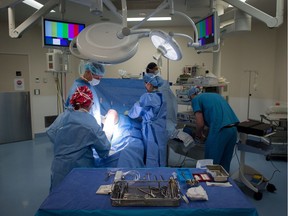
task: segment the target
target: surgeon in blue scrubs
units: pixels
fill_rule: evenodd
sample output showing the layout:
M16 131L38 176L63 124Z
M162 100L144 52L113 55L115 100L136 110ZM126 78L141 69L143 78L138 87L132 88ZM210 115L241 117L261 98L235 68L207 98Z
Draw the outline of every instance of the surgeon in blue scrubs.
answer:
M104 132L95 119L89 112L93 104L93 98L92 91L86 86L79 86L71 97L70 103L73 108L69 108L59 115L47 130L47 134L53 144L54 156L51 168L51 184L50 191L59 185L65 177L73 168L84 167L95 167L93 153L92 149L95 149L100 158L104 158L108 156L111 145Z
M128 116L133 119L140 117L142 118L142 131L144 146L144 150L145 154L144 159L146 167L157 167L166 166L167 144L168 137L166 129L166 118L167 110L165 101L163 99L163 95L157 90L163 83L163 79L150 73L151 74L145 74L143 78L147 92L141 96L139 101L135 103L128 113Z
M82 74L79 78L75 80L72 86L69 91L67 99L65 105L65 107L71 107L70 100L72 95L75 91L77 87L77 86L81 86L85 85L86 86L92 91L94 104L92 106L90 110L90 114L94 116L97 121L97 122L101 127L101 117L99 100L96 92L94 88L94 87L100 83L100 79L104 76L105 72L103 65L90 61L88 61L83 64L80 64L80 74Z
M227 172L229 172L233 153L234 149L237 139L237 130L236 126L239 122L239 120L230 106L227 102L221 95L214 93L201 93L200 89L196 87L191 87L188 92L188 96L192 99L192 108L195 115L196 125L196 137L201 140L205 139L205 159L213 159L213 163L216 164L222 165ZM205 136L204 128L206 125L209 129L208 136Z

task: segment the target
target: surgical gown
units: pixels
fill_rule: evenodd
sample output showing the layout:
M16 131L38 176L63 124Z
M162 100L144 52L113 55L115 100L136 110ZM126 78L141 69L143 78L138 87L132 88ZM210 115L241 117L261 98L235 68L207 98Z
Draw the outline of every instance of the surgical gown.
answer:
M75 80L72 86L69 91L67 99L65 105L65 107L72 107L72 105L70 103L70 99L71 97L75 92L77 88L77 87L82 86L86 86L92 91L93 99L93 104L90 110L90 114L94 116L97 121L98 124L101 125L101 117L99 100L96 92L93 86L90 85L90 83L80 78L79 78Z
M193 112L201 111L203 115L205 124L209 129L209 133L207 138L205 142L205 158L209 159L213 159L213 163L222 165L229 173L230 168L230 164L237 139L237 129L235 126L240 122L230 106L227 102L221 95L214 93L202 93L193 98L192 103Z
M177 115L178 109L177 100L175 96L170 88L169 83L168 81L164 80L164 84L160 87L159 88L159 93L160 91L163 95L164 101L166 102L167 108L166 124L166 128L168 133L168 137L171 137L176 127L177 123Z
M145 154L144 158L146 167L153 167L166 166L167 143L168 137L166 129L166 113L167 113L165 101L163 99L162 93L158 92L154 92L152 93L146 93L141 96L139 102L136 102L130 110L128 116L131 118L135 118L142 117L142 132L144 144L144 150Z
M54 154L51 170L51 190L59 184L63 179L73 168L82 167L95 167L92 149L93 147L101 158L108 156L110 148L110 144L101 128L97 123L94 117L87 112L75 111L71 109L68 109L59 115L52 125L47 129L47 134L53 144Z

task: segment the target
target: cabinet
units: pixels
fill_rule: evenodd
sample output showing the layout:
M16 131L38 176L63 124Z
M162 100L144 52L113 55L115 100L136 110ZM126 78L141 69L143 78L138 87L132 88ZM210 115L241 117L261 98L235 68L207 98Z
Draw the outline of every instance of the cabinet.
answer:
M0 107L0 117L1 121L0 126L0 144L15 142L27 140L31 140L32 138L31 110L30 107L30 92L0 92L0 101L1 105L6 104Z

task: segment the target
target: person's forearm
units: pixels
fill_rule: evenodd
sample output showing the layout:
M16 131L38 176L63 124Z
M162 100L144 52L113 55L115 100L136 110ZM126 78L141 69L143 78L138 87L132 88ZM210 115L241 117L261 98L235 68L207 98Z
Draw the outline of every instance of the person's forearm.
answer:
M196 112L198 113L195 113L196 131L196 137L201 138L202 138L202 136L204 129L204 125L205 127L203 116L201 112Z

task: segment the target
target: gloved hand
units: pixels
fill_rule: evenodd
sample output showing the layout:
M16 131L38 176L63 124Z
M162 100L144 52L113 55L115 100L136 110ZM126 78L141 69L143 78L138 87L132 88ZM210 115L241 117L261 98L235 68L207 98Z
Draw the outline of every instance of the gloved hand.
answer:
M129 112L127 109L124 113L124 115L128 116Z

